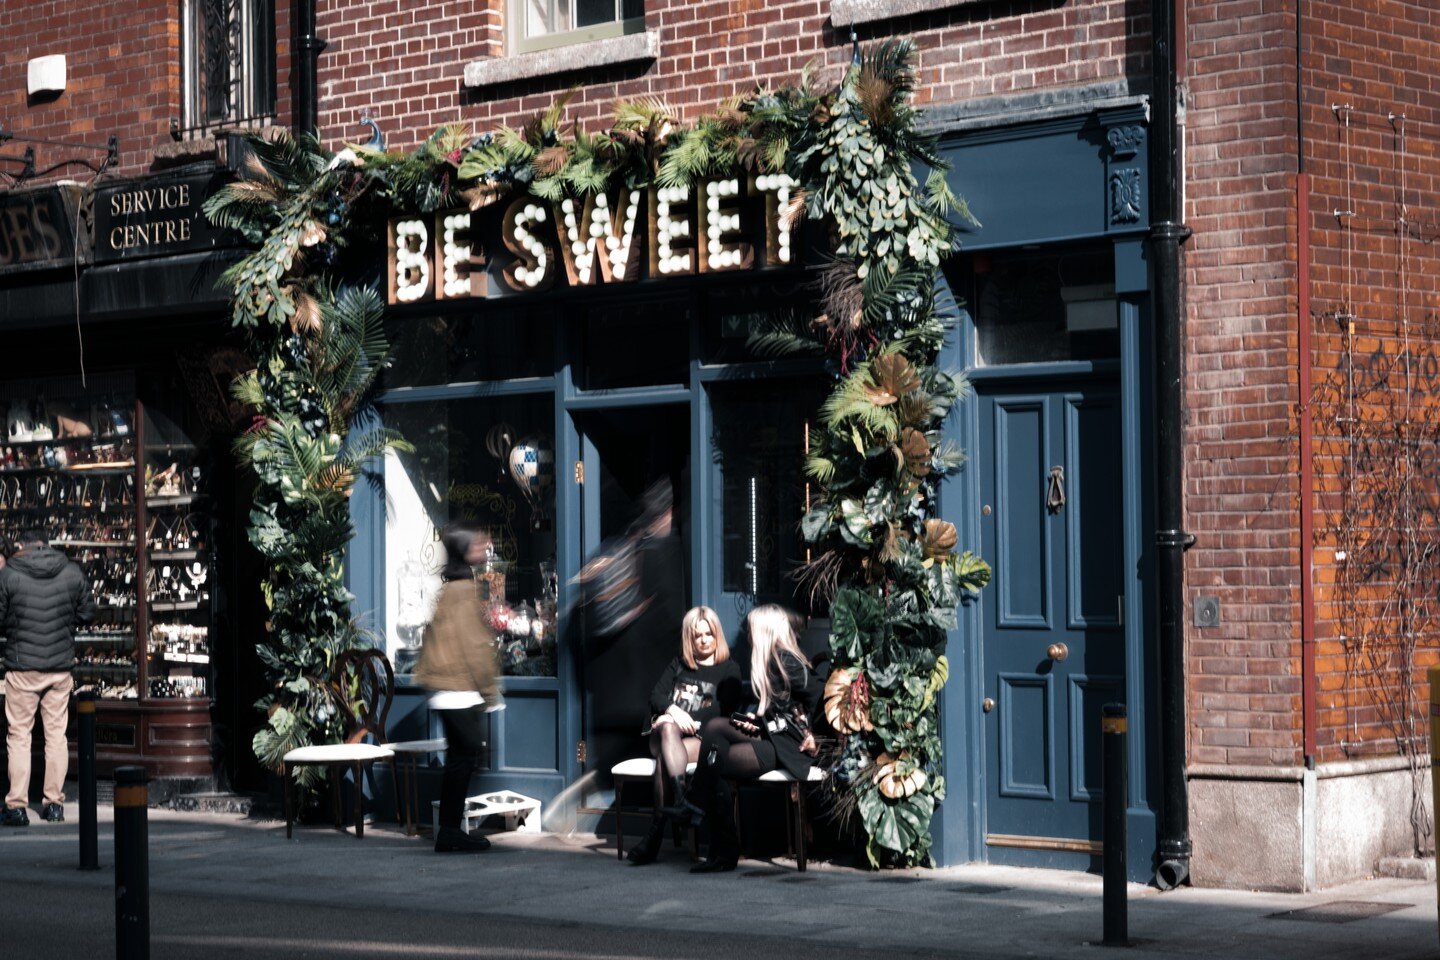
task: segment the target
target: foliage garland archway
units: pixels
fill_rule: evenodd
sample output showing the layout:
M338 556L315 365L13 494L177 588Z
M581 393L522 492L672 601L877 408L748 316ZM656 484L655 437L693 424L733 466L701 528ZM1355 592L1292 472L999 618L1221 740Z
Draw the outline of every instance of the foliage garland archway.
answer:
M316 692L336 652L363 641L352 623L341 573L341 553L352 532L344 502L364 458L399 440L381 430L350 431L388 351L373 277L363 276L386 215L468 204L474 209L521 194L556 203L622 187L674 187L741 173L788 176L796 185L788 214L828 223L834 240L831 260L820 270L822 311L811 323L770 337L772 342L807 342L826 351L836 381L813 437L805 471L821 492L800 524L815 554L800 576L833 610L832 671L825 712L841 737L830 763L839 807L862 824L872 865L927 863L934 806L944 795L937 697L949 674L944 648L960 602L989 582L989 567L969 552L957 552L955 526L935 516L937 482L963 462L961 453L942 438L943 421L967 387L936 364L950 318L936 288L938 264L958 245L949 214L969 215L948 188L932 142L916 130L911 44L891 41L859 60L833 90L817 91L806 76L795 86L731 101L685 128L658 99L618 103L610 132L561 134L564 99L520 129L505 128L477 137L458 127L443 128L406 156L352 147L332 155L308 140L255 141L250 176L210 199L206 211L217 224L242 230L259 248L231 270L234 322L246 331L260 366L237 390L256 409L256 425L240 445L259 477L249 538L271 564L264 592L270 608L268 726L254 739L257 755L272 766L290 746L336 739L337 718ZM913 171L917 164L932 171L922 188Z

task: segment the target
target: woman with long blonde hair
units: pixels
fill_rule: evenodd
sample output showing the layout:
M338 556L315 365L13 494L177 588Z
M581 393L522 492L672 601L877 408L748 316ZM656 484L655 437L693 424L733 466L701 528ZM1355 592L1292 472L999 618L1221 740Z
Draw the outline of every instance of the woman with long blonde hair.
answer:
M703 725L700 765L683 799L665 812L673 817L696 825L710 821L711 845L709 857L690 872L703 873L733 870L739 858L738 836L725 789L727 780L755 779L778 768L803 783L809 776L817 746L809 727L809 713L823 692L823 683L800 648L788 612L776 604L755 607L746 618L751 645L751 684L757 703L755 711L716 718Z
M708 721L727 716L738 706L741 693L741 672L731 656L717 613L712 609L701 605L688 611L681 622L681 655L673 658L652 689L649 705L653 717L649 734L651 755L657 758L654 785L656 818L644 839L630 850L627 859L638 866L656 860L663 842L665 794L666 784L673 785L674 797L682 796L687 767L698 760L701 748L700 731Z

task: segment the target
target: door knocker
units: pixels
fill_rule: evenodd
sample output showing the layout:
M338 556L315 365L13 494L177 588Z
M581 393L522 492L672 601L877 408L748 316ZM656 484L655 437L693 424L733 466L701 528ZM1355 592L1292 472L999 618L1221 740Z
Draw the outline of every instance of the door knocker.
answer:
M1066 503L1066 496L1064 486L1064 466L1057 465L1050 468L1048 480L1046 504L1047 508L1051 514L1059 513Z

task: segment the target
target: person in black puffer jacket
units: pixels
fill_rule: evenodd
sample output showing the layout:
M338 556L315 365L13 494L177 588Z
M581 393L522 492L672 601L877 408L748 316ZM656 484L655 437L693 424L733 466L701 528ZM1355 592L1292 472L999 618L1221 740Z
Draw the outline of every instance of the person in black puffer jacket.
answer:
M73 628L94 620L97 611L83 569L52 548L44 531L30 530L20 536L19 549L0 571L0 629L7 641L4 656L9 787L0 824L7 826L27 826L32 730L37 709L41 715L45 740L44 819L53 823L63 820L63 786L68 764L66 729L75 655Z

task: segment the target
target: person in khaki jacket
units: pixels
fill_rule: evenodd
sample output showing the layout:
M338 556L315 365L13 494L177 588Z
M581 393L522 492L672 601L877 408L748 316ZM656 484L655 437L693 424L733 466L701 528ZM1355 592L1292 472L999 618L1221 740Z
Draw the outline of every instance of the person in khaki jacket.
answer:
M484 713L504 709L495 639L484 620L484 606L471 568L482 561L490 545L489 535L473 526L451 523L442 530L440 539L447 552L447 563L441 574L444 582L431 623L427 627L413 679L431 692L428 706L439 713L447 741L435 850L439 852L476 852L489 848L489 841L460 829L463 806L472 775L486 746Z

